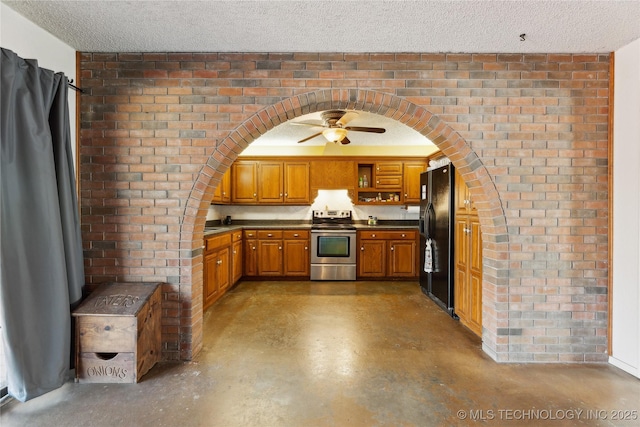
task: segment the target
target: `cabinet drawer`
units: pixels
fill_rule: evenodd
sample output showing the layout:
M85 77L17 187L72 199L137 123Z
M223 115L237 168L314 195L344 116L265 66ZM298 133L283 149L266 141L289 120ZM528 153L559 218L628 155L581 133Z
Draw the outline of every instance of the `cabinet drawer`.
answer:
M402 187L402 178L401 174L396 176L378 176L376 180L376 189L395 189L400 190Z
M232 240L233 242L237 242L242 240L242 231L239 230L237 231L232 232Z
M257 233L259 239L282 239L283 235L283 231L281 230L259 230Z
M215 236L207 237L205 245L205 250L208 251L213 250L220 247L227 246L231 245L231 233L226 233L226 234Z
M416 237L416 231L411 230L405 231L394 231L384 230L378 231L370 230L372 231L366 230L368 231L360 231L360 239L373 239L396 240L414 240Z
M244 239L253 239L257 238L257 231L255 230L244 230L243 233Z
M309 231L307 230L285 230L283 233L284 239L295 240L305 240L309 238Z
M387 175L402 175L402 162L377 162L376 165L376 176Z

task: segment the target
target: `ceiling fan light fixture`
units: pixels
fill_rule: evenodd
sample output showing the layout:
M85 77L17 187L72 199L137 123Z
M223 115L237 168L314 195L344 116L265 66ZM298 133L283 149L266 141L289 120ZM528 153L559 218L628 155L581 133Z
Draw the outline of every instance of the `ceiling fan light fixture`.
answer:
M347 135L347 130L342 128L331 128L324 130L322 133L323 135L328 141L336 143L342 141Z

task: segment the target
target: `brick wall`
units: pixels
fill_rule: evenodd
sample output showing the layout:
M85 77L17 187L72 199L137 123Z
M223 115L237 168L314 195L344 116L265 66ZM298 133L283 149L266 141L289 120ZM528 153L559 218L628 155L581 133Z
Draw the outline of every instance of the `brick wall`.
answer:
M386 115L412 127L435 142L461 171L479 208L484 244L483 310L483 348L497 361L607 361L607 194L608 55L534 54L341 54L293 53L289 54L195 53L82 53L80 83L86 91L81 100L81 210L87 282L93 284L109 281L163 281L164 285L163 318L164 357L168 359L190 359L202 347L202 229L214 187L230 164L252 141L278 124L306 113L333 108L350 108Z

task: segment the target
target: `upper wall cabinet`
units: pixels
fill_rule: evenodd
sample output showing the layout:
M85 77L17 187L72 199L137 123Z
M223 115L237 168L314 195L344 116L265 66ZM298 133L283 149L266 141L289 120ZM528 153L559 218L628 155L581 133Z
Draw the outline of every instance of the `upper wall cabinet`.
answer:
M224 173L222 180L216 189L214 195L212 199L212 204L226 204L230 203L231 199L231 168Z
M420 175L427 170L427 161L408 161L403 163L403 178L404 204L420 204Z
M223 198L225 191L231 194L230 202L234 204L309 205L315 200L320 189L332 190L345 189L354 204L394 204L399 205L420 204L420 174L427 169L427 158L400 158L381 160L377 158L364 158L324 157L320 159L307 157L294 157L285 161L256 157L237 160L231 167L230 190L224 190L224 179L218 196L218 189L212 203L226 203Z
M232 203L258 204L258 161L237 160L232 165L231 171Z
M420 174L426 170L427 164L426 159L404 160L392 161L358 162L358 204L420 204L420 199Z
M309 162L300 162L296 161L288 162L265 160L237 160L232 166L231 180L232 184L232 192L231 202L237 204L297 204L304 205L310 203L309 176Z

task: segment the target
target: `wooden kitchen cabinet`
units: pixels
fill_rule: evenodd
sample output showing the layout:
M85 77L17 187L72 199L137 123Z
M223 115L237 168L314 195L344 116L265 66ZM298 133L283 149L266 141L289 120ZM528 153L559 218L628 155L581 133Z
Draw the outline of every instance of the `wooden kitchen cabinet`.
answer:
M386 275L386 257L387 253L386 248L386 242L387 241L375 238L364 238L360 240L359 247L359 258L357 262L358 268L358 276L364 278L384 278Z
M320 160L310 156L293 157L289 160L277 160L261 157L243 158L233 163L231 170L231 203L237 204L298 205L308 205L316 198L320 189L332 190L341 189L347 190L348 195L356 204L419 204L420 198L419 175L426 170L427 159L409 157L390 160L380 160L373 157L353 157L346 159L342 157L324 157ZM359 178L367 176L368 186L360 187ZM215 197L216 203L226 203L218 200L222 195Z
M403 161L386 161L364 162L358 163L358 203L393 203L398 204L402 203L403 173ZM360 178L363 182L366 176L366 181L360 188Z
M309 248L310 242L309 231L305 230L285 230L283 234L284 256L284 261L283 272L285 277L302 276L310 276L310 255Z
M427 161L411 161L409 162L404 162L403 167L403 202L406 204L420 204L420 175L427 170Z
M482 336L482 239L480 225L476 209L470 199L468 189L461 176L456 172L455 222L454 237L455 241L454 252L455 273L454 290L454 309L462 324L478 335Z
M243 235L243 243L244 249L243 253L244 257L244 275L249 276L258 276L258 254L257 247L258 249L257 230L244 230Z
M258 179L257 194L258 202L267 204L274 203L282 203L284 194L283 187L284 178L283 171L283 162L260 161L258 165Z
M417 278L417 234L415 230L397 231L382 230L378 231L367 230L358 232L359 247L358 270L358 276L365 278Z
M231 259L231 272L231 284L233 285L239 281L243 274L243 248L242 231L233 231L232 234Z
M214 195L212 199L212 204L227 204L231 202L231 168L229 168L224 174L220 183L216 188Z
M204 264L203 299L203 310L205 310L224 294L231 284L231 233L226 233L222 235L209 236L205 241Z
M401 190L403 181L402 180L403 167L401 161L394 161L392 162L387 161L383 162L375 162L375 188L381 190Z
M281 230L258 230L258 247L257 251L258 263L258 276L283 276L283 262L284 258L283 245L283 234Z
M298 204L302 205L306 204L310 204L310 187L309 182L310 166L309 162L284 162L284 193L283 202L286 204Z
M298 204L302 205L310 203L309 176L309 162L295 162L263 160L237 160L232 166L232 202L238 204Z
M232 203L243 204L254 204L258 202L258 161L237 160L232 164L231 171Z
M303 229L284 230L276 229L267 229L263 230L244 230L244 249L245 253L244 270L244 275L254 277L309 277L310 271L309 230Z
M389 274L393 277L410 277L412 278L416 276L417 245L414 236L413 240L393 240L389 241Z
M476 207L471 198L470 192L468 187L459 172L456 169L455 176L455 190L454 194L455 200L455 209L456 215L477 215L477 211Z

